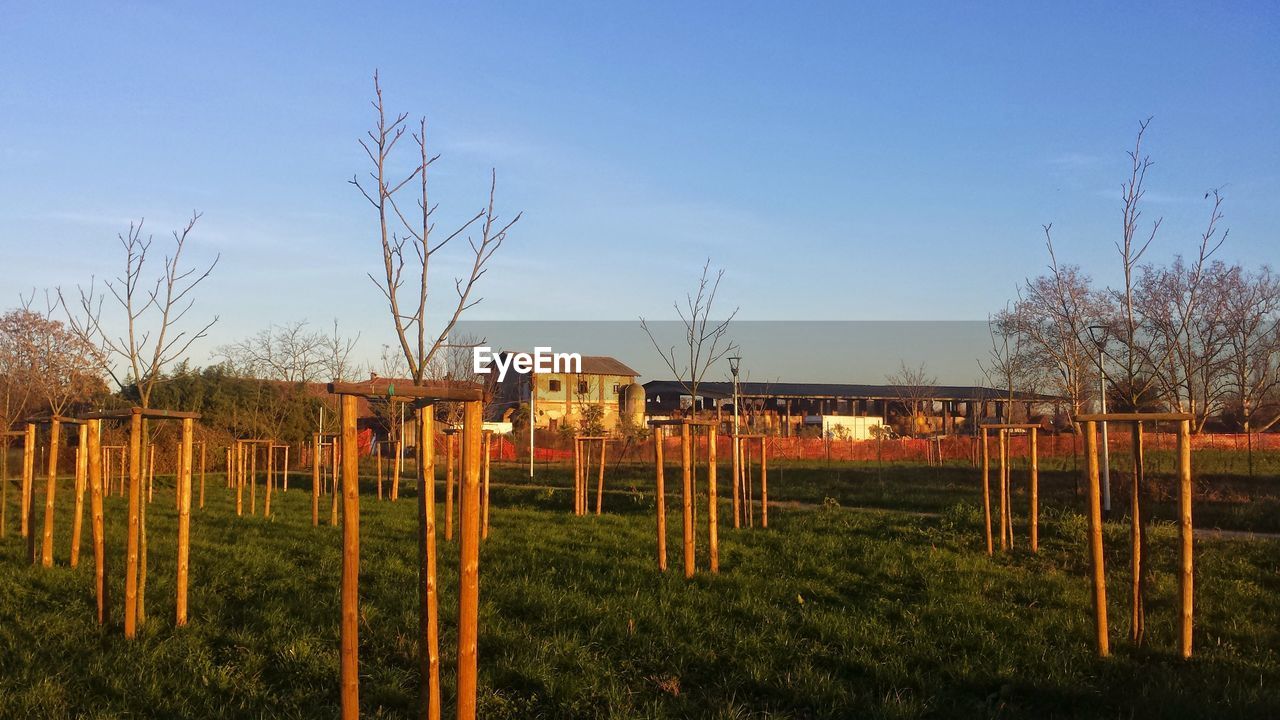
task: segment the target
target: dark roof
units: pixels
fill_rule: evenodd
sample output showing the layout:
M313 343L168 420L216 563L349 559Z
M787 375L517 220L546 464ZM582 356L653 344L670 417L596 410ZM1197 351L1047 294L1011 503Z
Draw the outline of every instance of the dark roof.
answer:
M638 377L639 373L615 358L610 356L599 356L581 355L581 374L598 375L612 375ZM518 351L503 350L502 353L512 353Z
M822 383L759 382L739 382L739 394L748 397L803 398L847 398L899 400L907 393L900 387L889 385ZM920 399L994 401L1009 399L1009 391L978 386L939 386L931 386L926 392L909 394ZM703 397L718 398L733 397L733 383L724 381L699 382L698 394ZM647 395L675 392L687 394L679 381L655 380L643 384ZM1057 396L1015 391L1012 398L1019 401L1048 402L1060 400Z

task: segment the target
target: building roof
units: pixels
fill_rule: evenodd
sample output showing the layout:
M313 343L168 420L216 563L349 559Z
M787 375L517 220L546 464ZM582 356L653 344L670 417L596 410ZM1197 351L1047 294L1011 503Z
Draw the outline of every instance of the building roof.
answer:
M739 394L748 397L760 397L804 399L813 398L845 398L899 400L909 393L903 388L891 385L822 383L757 382L739 382ZM1010 393L1006 390L976 386L939 386L923 387L920 392L910 391L910 395L922 400L994 401L1007 400ZM708 398L727 398L733 395L733 382L705 381L699 384L698 395ZM644 383L647 396L651 397L665 392L687 394L680 381L656 380ZM1028 402L1052 402L1062 399L1055 396L1014 390L1013 400Z
M594 375L610 375L638 377L639 373L612 356L581 355L581 374ZM502 353L507 354L524 351L503 350Z

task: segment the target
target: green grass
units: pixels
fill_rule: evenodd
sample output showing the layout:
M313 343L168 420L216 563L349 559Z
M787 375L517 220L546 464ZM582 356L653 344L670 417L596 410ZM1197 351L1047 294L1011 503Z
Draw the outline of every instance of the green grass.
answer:
M486 718L1275 717L1280 711L1280 541L1213 540L1198 543L1196 656L1187 663L1175 658L1175 534L1163 523L1150 531L1155 569L1148 610L1149 647L1138 651L1127 644L1125 527L1108 526L1113 658L1094 658L1082 516L1052 505L1045 512L1042 553L987 557L981 552L980 513L961 470L948 468L934 482L923 467L914 471L926 489L908 488L908 477L835 479L815 466L780 472L773 495L786 499L868 499L890 506L941 510L939 517L841 508L774 510L768 531L722 531L722 574L682 578L673 498L669 574L656 572L651 496L641 468L611 476L605 517L571 517L567 490L495 488L492 535L481 556L480 715ZM106 629L94 623L89 543L78 569L67 567L70 502L60 505L57 568L28 568L14 521L0 545L0 717L333 717L337 715L338 529L310 526L309 494L298 487L273 499L274 519L235 517L232 495L210 475L208 506L193 514L191 625L173 628L174 515L172 489L161 489L149 509L151 546L147 623L134 643L123 640L119 603ZM415 520L412 482L398 503L377 502L367 479L362 504L361 703L366 717L412 717L416 697ZM457 544L441 542L442 679L447 716L452 714ZM114 598L122 597L123 501L112 497L107 509ZM538 481L565 488L567 469L541 470ZM495 482L520 482L519 468L496 467Z

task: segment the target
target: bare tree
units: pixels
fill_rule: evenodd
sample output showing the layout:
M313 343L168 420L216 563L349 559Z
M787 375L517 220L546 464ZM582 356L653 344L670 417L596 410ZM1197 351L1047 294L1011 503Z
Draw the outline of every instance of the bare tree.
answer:
M1265 266L1253 273L1238 269L1231 273L1224 317L1228 337L1226 371L1228 387L1239 408L1242 428L1249 438L1250 470L1252 474L1252 433L1267 430L1280 420L1280 411L1273 412L1270 417L1255 423L1255 415L1263 404L1280 386L1280 280Z
M923 416L926 405L936 394L937 379L928 372L923 361L918 367L910 367L903 359L897 372L886 376L886 381L893 389L900 403L909 415L907 434L913 437L917 434L918 420Z
M388 117L377 72L373 76L375 125L360 142L371 163L367 181L355 176L349 181L375 209L382 266L379 276L368 275L385 298L403 363L415 385L422 385L435 357L463 313L483 300L472 295L494 254L499 250L520 214L505 222L495 210L496 170L491 170L487 204L441 239L433 234L435 209L429 198L429 169L440 157L428 152L426 118L419 119L417 132L410 134L418 148L407 171L396 175L394 150L407 131L407 112ZM438 693L432 695L431 688L438 688L438 648L435 636L435 547L434 524L428 520L428 512L434 517L434 482L421 474L427 458L419 458L418 528L421 606L420 611L420 717L434 719L439 717ZM454 298L450 298L437 329L429 327L428 301L431 293L431 259L455 239L467 235L470 268L466 276L453 278ZM406 210L400 199L411 186L417 209ZM408 281L414 293L404 298L400 292Z
M338 320L333 320L332 333L322 336L320 344L320 350L322 354L320 362L325 378L336 380L348 380L353 370L351 356L359 341L361 333L357 332L354 337L345 336L340 332Z
M1041 370L1030 349L1030 344L1023 332L1012 307L1007 308L989 319L988 324L991 345L986 362L979 361L979 367L990 384L1005 388L1007 407L1012 408L1018 391L1030 391L1036 387Z
M195 330L182 329L182 324L195 302L194 290L213 272L220 255L204 268L186 266L183 262L183 252L201 214L194 212L184 227L172 233L173 243L154 279L144 278L154 238L144 234L144 222L131 223L128 232L118 236L125 255L124 274L104 283L107 293L98 293L92 280L88 288L78 287L78 301L73 304L58 290L59 302L66 312L70 329L93 349L93 361L123 391L134 385L140 406L150 408L151 393L166 367L183 357L195 342L206 337L208 331L218 320L217 316ZM104 301L108 293L122 316L103 319Z
M679 346L672 344L665 351L654 330L642 316L640 321L653 346L692 401L694 411L697 407L698 389L710 367L738 348L727 337L728 326L738 311L737 306L722 320L715 319L715 303L724 271L720 268L712 278L709 257L703 267L696 290L687 294L684 305L677 301L673 305L683 325L685 342Z

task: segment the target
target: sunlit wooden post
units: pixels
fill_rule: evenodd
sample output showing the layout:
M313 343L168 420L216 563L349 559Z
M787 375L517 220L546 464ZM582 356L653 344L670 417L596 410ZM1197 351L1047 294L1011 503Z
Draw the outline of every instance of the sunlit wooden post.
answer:
M733 500L732 504L733 520L733 526L736 530L741 527L740 478L740 440L738 434L733 434L731 444L731 467Z
M474 720L476 713L478 659L477 655L479 590L478 583L479 523L479 494L482 415L483 403L479 401L466 401L464 407L463 468L460 491L459 616L457 662L457 720Z
M691 430L688 423L681 423L682 492L683 514L683 551L684 569L686 578L693 578L696 568L693 508L695 500L693 496L693 483L691 461Z
M1089 537L1097 650L1100 657L1109 657L1109 643L1106 598L1105 569L1103 545L1100 493L1100 477L1097 447L1096 422L1088 421L1084 423L1085 449L1087 460L1089 514Z
M313 435L312 472L311 503L312 519L313 527L318 527L319 521L319 495L321 479L321 474L322 452L318 433Z
M53 561L53 540L54 516L59 449L61 444L61 422L55 417L50 420L49 427L49 450L47 458L47 480L46 484L41 562L43 567L52 567Z
M83 522L84 495L86 488L88 460L88 429L86 424L80 423L77 428L78 436L76 458L73 523L72 528L70 559L70 566L74 568L78 566L80 554Z
M393 469L391 483L391 493L390 497L393 502L398 501L400 480L400 476L402 471L403 453L403 444L402 440L396 440L393 445L395 456L393 462ZM402 423L401 430L401 437L403 437L404 428Z
M237 440L235 443L235 461L234 482L236 494L236 513L238 517L243 515L244 474L245 456L245 447L243 443Z
M176 477L177 491L179 500L177 543L176 608L176 626L181 627L187 625L188 603L188 586L190 543L190 520L193 454L193 433L194 419L184 417L181 421L181 447L180 462Z
M714 424L706 427L708 444L707 456L708 476L707 484L708 494L708 530L709 568L712 573L718 573L719 568L717 473L717 428Z
M250 516L256 515L256 505L257 469L258 450L260 446L257 442L248 443L250 499Z
M606 453L606 439L602 436L599 441L600 445L600 450L597 495L596 496L596 516L602 515L602 500L604 491L605 481Z
M490 494L490 472L492 441L492 432L482 432L482 490L481 505L482 509L481 534L481 539L487 539L489 532Z
M1030 548L1032 553L1038 553L1038 431L1033 427L1028 429L1029 480Z
M224 479L228 490L233 487L234 477L234 471L232 458L233 454L232 446L229 444L225 451L225 465L226 471Z
M90 490L91 508L92 539L94 551L94 583L97 611L97 620L100 625L105 624L108 614L107 584L106 580L107 572L105 547L103 494L104 496L103 459L101 449L101 419L90 419L87 424L88 468L88 482Z
M761 488L761 528L768 528L768 485L767 438L761 435L760 442L760 466Z
M332 472L331 504L330 511L330 527L337 527L339 515L338 511L339 503L339 496L342 481L340 470L340 464L347 454L342 451L340 438L335 438L331 444L332 462L331 466ZM358 454L354 459L358 471Z
M447 542L453 539L454 519L454 499L455 459L456 442L454 429L449 427L446 431L446 466L445 489L445 538Z
M383 467L381 449L381 441L376 441L373 443L375 460L376 476L377 498L380 502L383 498Z
M989 556L994 553L993 542L992 521L989 472L990 462L989 453L988 432L987 428L981 428L981 471L985 528L985 536L987 552Z
M1143 515L1141 509L1141 487L1144 473L1143 464L1143 429L1141 421L1134 421L1131 426L1132 460L1133 464L1130 484L1131 522L1130 534L1131 548L1131 614L1130 639L1135 645L1142 646L1145 638L1145 533L1143 527Z
M153 502L154 496L155 455L155 446L152 444L148 446L149 452L149 458L147 466L147 503ZM145 537L145 509L144 511L143 532Z
M1190 658L1193 646L1193 618L1194 596L1192 500L1192 482L1190 444L1190 420L1179 420L1177 444L1179 475L1179 537L1180 541L1179 584L1180 615L1179 622L1179 650L1182 658Z
M658 555L659 570L664 572L668 569L667 550L667 537L664 474L665 470L664 449L664 428L660 426L653 426L653 438L655 446L656 478L656 504Z
M999 462L1000 499L999 503L1000 523L1000 549L1005 552L1009 546L1007 529L1008 515L1008 480L1006 460L1007 454L1007 435L1004 429L998 430L997 447Z
M131 639L135 638L138 620L139 544L140 518L140 507L142 503L141 449L142 433L142 416L140 412L133 412L130 417L128 498L128 519L126 549L125 616L125 638Z
M35 423L27 423L25 427L22 464L22 472L20 496L20 528L22 537L28 539L29 554L33 551L34 545L32 540L33 534L31 526L31 510L33 503L33 497L35 458L36 428Z
M284 492L288 492L289 470L289 462L290 446L286 444L283 447L284 451L283 460L283 466L281 471L282 479L282 488Z
M264 500L264 518L269 518L271 514L271 503L276 474L275 459L275 445L269 442L265 445L266 451L266 476L264 486L265 493Z
M341 618L340 666L341 682L341 717L345 720L353 720L359 717L358 637L359 619L359 562L360 529L358 479L357 396L344 394L341 400L342 484L343 506L342 523Z
M203 509L205 502L206 461L207 441L200 441L200 478L199 501L199 508Z
M419 639L419 717L425 720L439 720L441 711L441 699L439 685L439 648L435 481L434 436L434 404L419 404L415 409L415 417L418 434L416 460L418 480L419 549L421 569L419 595L419 613L420 631L424 634Z

